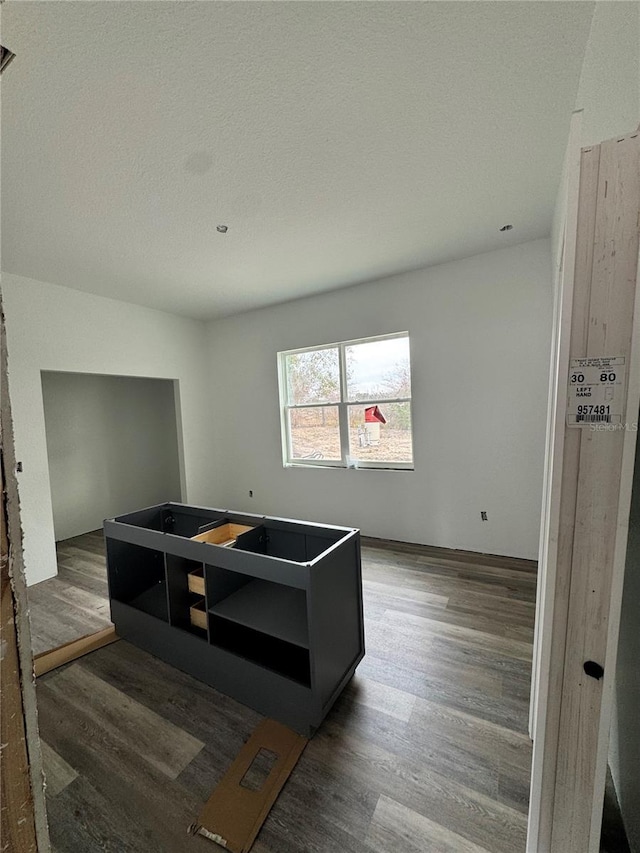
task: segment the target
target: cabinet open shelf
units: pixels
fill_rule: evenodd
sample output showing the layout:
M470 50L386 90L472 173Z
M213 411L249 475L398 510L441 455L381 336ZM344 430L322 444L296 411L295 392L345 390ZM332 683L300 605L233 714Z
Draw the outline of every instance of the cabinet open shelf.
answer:
M350 529L170 503L104 521L112 620L119 635L242 702L308 736L316 729L364 656L364 644L359 531Z
M168 621L168 609L166 583L162 580L140 593L129 602L130 606L143 611L157 618Z
M210 615L210 632L212 645L218 646L283 676L306 686L310 687L310 669L309 650L229 620Z
M165 622L169 622L169 614L164 552L160 549L146 547L139 545L114 542L111 546L113 572L110 576L110 597L115 599Z
M209 609L209 613L213 616L222 618L294 645L309 649L306 596L304 590L260 579L254 579Z

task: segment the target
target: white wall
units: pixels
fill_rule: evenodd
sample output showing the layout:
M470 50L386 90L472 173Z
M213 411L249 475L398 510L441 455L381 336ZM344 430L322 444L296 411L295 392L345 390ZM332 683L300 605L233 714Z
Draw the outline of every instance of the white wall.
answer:
M640 446L638 441L636 455L621 617L609 756L609 763L631 849L636 853L640 850L640 611Z
M640 3L634 2L602 0L594 4L594 12L582 67L579 87L574 110L582 111L580 136L582 146L597 144L613 137L631 132L640 126ZM552 256L557 259L560 251L566 213L567 171L565 161L559 186L551 232ZM567 116L567 136L569 132L569 116Z
M179 432L183 454L181 472L184 499L196 503L210 504L210 486L216 467L216 443L211 441L210 391L205 360L205 328L203 323L53 285L6 274L2 275L2 289L6 319L9 369L9 390L12 402L17 458L25 465L19 481L27 579L32 584L55 575L57 571L41 379L41 370L174 379L179 383Z
M210 323L210 387L220 413L208 446L220 454L213 499L236 508L360 527L366 535L536 559L538 546L551 320L551 272L549 240L542 240ZM415 472L282 468L276 356L277 351L405 330L410 332L414 399L413 412ZM480 522L480 510L487 510L489 522Z
M637 129L640 122L640 3L634 2L604 0L596 3L589 38L587 43L575 109L584 109L582 132L583 145L591 145Z
M105 518L169 500L180 501L181 493L174 383L168 380L67 373L47 372L42 374L43 396L55 539L60 541L101 527Z
M203 323L6 274L1 281L7 321L9 370L18 457L25 467L19 477L28 581L34 583L56 574L54 534L41 379L41 370L178 379L180 400L178 428L183 437L182 483L184 500L360 526L369 535L488 552L535 558L541 486L546 380L550 326L550 265L548 240L536 242L215 322L205 327ZM411 333L414 386L415 472L283 469L281 459L276 362L277 350L404 330ZM480 522L480 510L488 510L489 522Z

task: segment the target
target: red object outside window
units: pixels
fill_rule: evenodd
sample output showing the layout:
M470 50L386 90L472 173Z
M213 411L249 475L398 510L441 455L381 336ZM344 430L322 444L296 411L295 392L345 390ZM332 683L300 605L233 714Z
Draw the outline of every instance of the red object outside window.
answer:
M377 405L365 408L365 423L380 423L385 424L386 420L380 411Z

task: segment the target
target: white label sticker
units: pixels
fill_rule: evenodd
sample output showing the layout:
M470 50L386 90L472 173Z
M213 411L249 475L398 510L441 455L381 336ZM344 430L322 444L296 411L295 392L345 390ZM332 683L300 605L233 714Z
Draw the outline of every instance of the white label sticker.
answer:
M570 363L568 387L567 426L589 426L593 424L621 424L624 412L625 372L625 357L574 358Z

